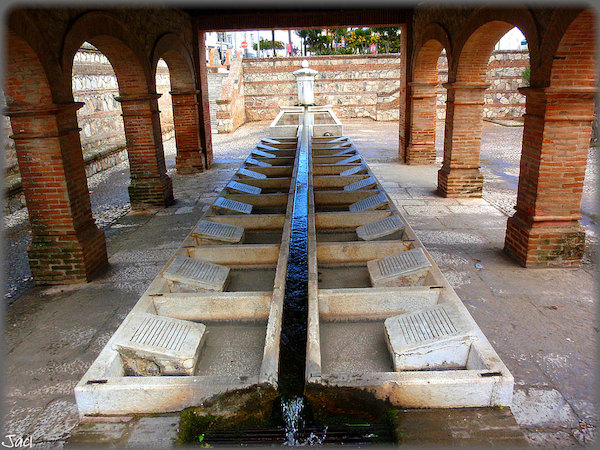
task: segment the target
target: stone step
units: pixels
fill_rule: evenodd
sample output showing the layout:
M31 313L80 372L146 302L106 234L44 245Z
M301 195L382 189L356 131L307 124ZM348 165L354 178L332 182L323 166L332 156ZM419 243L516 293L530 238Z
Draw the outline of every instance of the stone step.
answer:
M245 231L243 227L227 224L223 224L206 220L202 220L192 233L197 245L204 244L217 243L238 244L242 242L245 235Z
M367 261L367 266L372 285L375 287L392 286L407 286L416 285L419 281L423 280L431 268L431 264L421 248L416 248L401 252L379 259Z
M200 352L205 342L206 328L204 324L145 313L135 313L116 337L112 348L118 352L123 360L126 374L141 376L164 375L193 375Z
M359 201L349 206L349 210L353 212L357 212L378 209L384 209L388 207L388 199L384 193L381 192L377 194Z
M390 317L384 321L386 340L392 358L395 371L412 370L466 368L469 350L474 337L469 335L471 327L465 319L455 308L448 305L437 305L435 306Z
M184 284L199 289L214 291L223 291L228 281L230 269L225 266L216 264L185 256L177 255L163 273L163 277L168 280L170 285L175 282Z
M250 170L245 168L242 168L238 170L237 175L240 175L244 177L256 179L266 179L267 177L266 175L261 173Z
M252 205L241 202L223 197L219 197L214 203L213 206L216 211L222 211L226 214L251 214L253 208Z
M350 164L356 162L361 161L361 156L357 154L353 156L337 162L336 164L340 165L345 164Z
M389 235L398 231L404 230L405 225L397 215L391 215L391 216L360 226L356 228L356 233L359 238L363 240L372 240Z
M227 190L234 193L253 194L261 194L261 188L249 185L235 181L231 181L226 186Z
M273 166L269 163L263 161L259 161L254 158L250 157L249 156L246 160L246 163L254 165L261 167L271 167Z
M354 175L366 170L367 169L364 165L360 164L362 165L354 167L341 172L339 176L349 176Z
M252 152L253 155L269 158L276 158L276 155L269 153L263 151L257 148L255 148Z
M345 186L344 187L344 191L354 191L369 187L371 187L377 185L377 182L375 178L371 176L368 176L368 177L358 181Z

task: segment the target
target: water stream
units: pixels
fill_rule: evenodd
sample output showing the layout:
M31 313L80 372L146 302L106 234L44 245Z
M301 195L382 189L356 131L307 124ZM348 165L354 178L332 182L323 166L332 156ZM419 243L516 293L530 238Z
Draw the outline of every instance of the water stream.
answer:
M298 154L291 226L289 255L288 259L284 300L281 338L279 372L280 406L283 423L285 427L287 440L284 445L308 445L312 442L319 443L319 438L311 436L302 443L295 437L300 428L305 426L306 401L303 396L307 332L308 304L308 194L309 158L311 130L309 114L305 111L302 118L302 128L297 150Z

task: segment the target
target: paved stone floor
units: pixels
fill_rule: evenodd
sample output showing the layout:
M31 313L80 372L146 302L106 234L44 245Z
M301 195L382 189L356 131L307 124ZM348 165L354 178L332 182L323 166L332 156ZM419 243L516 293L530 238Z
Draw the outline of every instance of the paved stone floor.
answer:
M482 172L486 178L483 199L445 199L435 195L436 174L441 160L441 127L438 131L438 163L433 166L406 166L397 162L397 124L362 120L344 120L345 134L350 136L452 285L516 379L512 413L530 446L583 446L593 441L598 424L595 355L598 327L596 319L594 274L597 268L596 250L590 244L583 266L575 269L523 269L502 253L506 220L515 202L522 128L485 123L482 147ZM165 142L167 166L173 179L176 204L160 211L130 212L127 197L128 169L125 163L89 179L94 216L106 233L110 267L94 282L78 286L35 287L30 280L25 251L28 241L27 215L22 212L5 217L5 242L7 269L5 336L6 351L4 377L4 435L31 436L37 445L56 447L73 444L91 443L111 445L160 445L169 443L176 433L177 417L173 415L141 418L122 418L115 422L80 423L72 390L119 324L207 206L211 204L258 139L267 133L268 121L244 125L234 133L214 135L215 166L201 175L180 176L174 173L174 141ZM506 414L500 413L488 417L477 412L465 412L466 416L415 412L402 420L406 442L448 445L513 443L514 425L508 424L495 442L476 430L480 428L496 430ZM588 243L596 243L597 212L594 198L597 168L594 148L590 153L583 204ZM428 423L441 427L437 438L424 437L418 414Z

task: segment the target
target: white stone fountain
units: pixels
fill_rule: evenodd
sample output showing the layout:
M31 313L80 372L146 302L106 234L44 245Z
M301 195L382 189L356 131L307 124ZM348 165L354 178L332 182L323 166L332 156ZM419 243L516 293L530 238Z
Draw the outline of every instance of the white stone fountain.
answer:
M274 138L281 137L296 137L298 130L305 108L312 113L312 127L314 136L342 136L342 125L334 113L331 105L315 106L314 82L318 71L310 68L307 60L303 60L301 69L295 70L292 74L296 77L298 93L298 103L294 106L281 106L280 111L270 126L270 137Z

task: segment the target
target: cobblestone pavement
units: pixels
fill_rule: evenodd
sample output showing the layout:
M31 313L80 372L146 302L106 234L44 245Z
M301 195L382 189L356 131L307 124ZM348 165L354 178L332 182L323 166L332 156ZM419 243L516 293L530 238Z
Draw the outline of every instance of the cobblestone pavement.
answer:
M513 176L518 176L521 129L485 123L482 147L482 171L486 177L483 199L444 199L434 195L437 165L429 166L405 166L395 161L398 143L397 124L363 120L344 120L344 134L349 135L398 206L514 376L516 385L512 412L531 445L548 446L575 446L589 444L595 436L597 421L595 348L598 330L595 314L595 258L588 257L580 269L523 269L502 254L506 217L516 196ZM28 237L26 216L21 212L5 217L9 283L6 290L12 303L6 313L5 433L32 436L37 445L62 447L79 422L73 388L154 277L204 211L210 205L259 138L266 135L269 122L248 123L233 133L214 135L215 166L201 175L178 175L174 173L174 141L164 142L168 169L173 178L176 204L157 212L130 212L127 197L128 172L126 163L90 178L89 182L95 219L106 232L110 267L93 282L76 286L36 287L30 282L25 251ZM164 432L159 444L174 433L176 418L166 417L111 424L96 424L92 431L103 430L97 444L128 444L148 445L148 438ZM583 204L588 242L595 239L596 213L594 200L596 169L593 150L588 169Z

